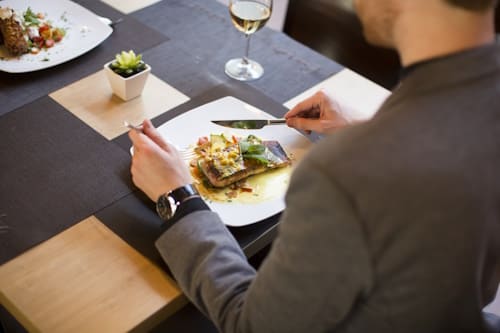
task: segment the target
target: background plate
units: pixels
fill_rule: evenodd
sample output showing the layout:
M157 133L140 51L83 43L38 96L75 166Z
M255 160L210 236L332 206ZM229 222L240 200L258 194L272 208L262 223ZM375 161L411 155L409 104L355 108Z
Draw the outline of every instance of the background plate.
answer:
M181 148L195 145L199 137L208 136L212 133L218 134L223 133L233 134L240 137L253 134L263 139L279 141L285 150L294 157L294 166L301 159L312 143L297 131L283 125L267 126L259 130L250 130L230 129L213 124L210 120L237 119L270 119L275 118L267 113L234 97L228 96L203 105L174 118L157 128L161 134L172 143ZM207 202L211 209L219 214L225 224L231 226L243 226L258 222L282 211L284 207L284 191L277 197L263 202L246 204L234 202L227 203L223 202Z
M29 6L36 13L40 12L46 14L46 18L51 21L53 26L66 29L66 36L52 48L41 51L38 55L29 54L25 54L19 57L14 57L10 56L4 46L0 46L0 71L15 73L31 72L51 67L75 58L89 51L104 41L112 32L112 28L100 21L97 15L75 3L67 0L46 0L42 1L30 0L4 0L0 2L0 6L13 8L20 16Z

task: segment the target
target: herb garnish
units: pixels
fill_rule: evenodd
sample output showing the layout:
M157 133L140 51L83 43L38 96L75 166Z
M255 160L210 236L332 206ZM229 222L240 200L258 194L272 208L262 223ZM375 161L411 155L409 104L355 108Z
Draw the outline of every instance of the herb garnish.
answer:
M40 23L40 22L37 15L32 11L30 7L28 7L28 8L24 14L24 17L25 25L30 26L35 25L39 25Z

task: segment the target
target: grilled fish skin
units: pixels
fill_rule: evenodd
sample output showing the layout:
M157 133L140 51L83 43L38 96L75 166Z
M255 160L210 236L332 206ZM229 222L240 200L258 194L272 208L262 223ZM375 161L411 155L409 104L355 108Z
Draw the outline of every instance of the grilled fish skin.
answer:
M265 172L270 170L287 166L291 164L291 160L281 146L278 141L264 141L262 142L276 158L275 162L266 165L254 160L245 160L245 168L229 175L224 174L212 163L205 159L201 159L198 161L198 165L204 175L212 186L219 188L225 187L237 182L250 176Z
M4 44L9 53L15 56L19 56L23 54L28 52L28 44L24 36L22 27L21 27L20 23L16 20L15 15L12 9L6 8L0 8L0 32L3 38Z

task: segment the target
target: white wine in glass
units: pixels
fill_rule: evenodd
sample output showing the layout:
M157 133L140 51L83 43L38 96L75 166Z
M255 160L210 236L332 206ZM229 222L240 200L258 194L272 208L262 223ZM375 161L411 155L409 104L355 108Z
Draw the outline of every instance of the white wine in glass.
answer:
M272 0L229 0L229 10L233 24L239 30L245 34L247 42L245 56L241 58L232 59L227 62L225 67L225 71L228 76L241 81L248 81L257 79L261 77L264 71L260 64L248 58L250 42L250 36L264 26L271 16L272 8Z

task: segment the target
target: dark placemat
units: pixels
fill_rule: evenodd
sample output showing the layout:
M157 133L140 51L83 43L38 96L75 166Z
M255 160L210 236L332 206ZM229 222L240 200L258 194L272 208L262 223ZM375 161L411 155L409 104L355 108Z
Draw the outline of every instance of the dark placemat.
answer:
M104 138L47 96L42 98L0 118L0 227L0 256L0 265L39 243L53 236L133 191L129 171L130 158L129 154Z
M9 313L4 307L0 305L0 333L27 333L29 332ZM6 331L3 332L1 328L2 328Z
M169 41L144 53L151 65L155 74L187 95L196 96L205 90L209 85L237 82L224 75L224 65L229 59L243 56L245 49L245 36L235 29L231 22L228 9L217 1L197 0L171 0L163 1L132 14L136 19L173 38ZM288 37L284 34L265 27L251 36L250 57L263 65L265 72L263 77L248 84L280 103L283 103L314 85L340 71L343 67L327 58Z
M159 266L167 269L159 253L155 248L154 243L161 234L161 226L162 222L156 213L154 203L139 190L129 195L108 206L95 214L97 218L134 248ZM277 234L277 225L280 214L277 214L262 221L254 224L242 227L228 227L233 234L243 250L249 258L271 243Z
M99 219L123 239L147 257L157 263L161 263L161 259L154 246L154 241L159 237L161 220L156 215L153 203L139 191L137 191L101 211L96 214ZM226 96L233 96L259 108L275 116L280 117L286 112L286 108L277 103L246 84L234 82L230 85L219 85L206 91L202 94L154 119L153 123L158 126L173 118L198 106ZM249 258L270 243L275 238L277 225L280 213L263 221L243 227L233 227L229 228ZM113 141L128 153L131 143L126 133Z
M151 330L150 333L180 332L185 333L215 333L219 332L213 323L204 315L191 303L190 303L178 311Z
M100 15L108 17L113 20L122 17L123 21L115 26L112 34L100 45L85 54L63 64L43 70L27 73L19 73L15 74L0 72L0 98L2 102L0 106L0 116L17 108L24 104L35 100L70 83L74 82L101 69L104 64L114 58L115 54L122 50L128 50L132 48L139 53L168 40L165 35L145 25L134 18L122 14L101 2L87 0L89 1L78 1L85 7Z
M115 233L123 239L130 245L159 266L166 267L154 245L154 243L160 234L161 219L156 215L154 203L144 194L140 191L136 191L96 213L95 216Z

